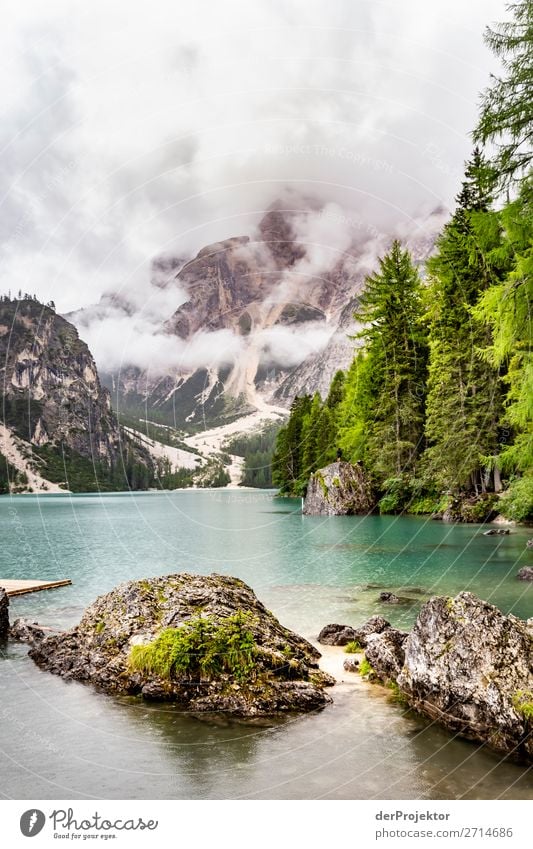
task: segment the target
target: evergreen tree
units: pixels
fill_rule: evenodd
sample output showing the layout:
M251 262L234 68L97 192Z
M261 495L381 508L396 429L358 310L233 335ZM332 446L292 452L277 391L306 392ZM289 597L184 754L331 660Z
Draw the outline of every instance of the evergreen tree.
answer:
M504 469L509 472L525 472L533 468L533 353L531 349L533 296L533 179L524 180L516 200L505 206L499 214L503 232L503 243L499 252L510 269L504 279L484 292L473 312L475 318L491 327L492 336L489 345L483 352L486 359L494 368L504 369L504 383L507 389L500 437L501 445L501 458Z
M521 0L508 6L513 15L513 21L499 24L495 29L487 28L485 40L489 47L501 60L504 72L500 77L492 76L492 82L483 94L479 122L474 134L474 140L483 144L492 142L498 145L494 163L499 183L504 185L517 178L528 168L532 158L533 99L531 95L533 88L533 0Z
M498 278L498 262L491 263L488 258L497 248L502 238L496 214L490 212L490 180L480 153L477 149L466 169L465 180L457 201L457 209L437 242L438 253L428 261L429 287L427 294L430 341L426 433L429 444L426 454L427 468L431 477L441 486L456 491L463 489L476 492L499 487L498 467L496 458L498 451L498 423L501 412L501 390L498 371L481 356L480 352L489 342L487 328L474 320L471 311L481 293L487 290Z
M424 391L427 356L427 342L422 320L421 280L408 251L404 251L398 241L394 241L390 252L379 261L379 271L369 276L355 317L366 325L360 335L365 341L367 362L364 367L371 372L371 402L366 413L364 458L382 481L406 473L415 473L418 457L422 449L424 406Z

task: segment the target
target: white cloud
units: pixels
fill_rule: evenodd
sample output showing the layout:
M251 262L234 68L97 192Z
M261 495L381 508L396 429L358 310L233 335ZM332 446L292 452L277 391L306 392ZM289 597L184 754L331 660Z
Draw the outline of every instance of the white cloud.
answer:
M159 0L114 3L76 0L5 0L2 14L0 91L4 108L0 142L0 258L4 289L35 291L65 311L96 302L103 293L116 292L139 308L138 351L159 319L176 308L184 294L171 288L155 292L150 280L150 260L161 253L187 258L208 242L252 231L266 208L278 197L315 198L350 220L363 218L381 232L410 220L422 210L452 202L476 117L478 94L496 63L481 42L485 23L506 17L504 0L379 2L375 0L274 0L181 3ZM300 236L308 244L307 269L321 268L331 253L345 251L346 231L334 226L335 215L300 219ZM114 315L115 329L127 337L126 318ZM162 336L157 347L166 357L168 340Z

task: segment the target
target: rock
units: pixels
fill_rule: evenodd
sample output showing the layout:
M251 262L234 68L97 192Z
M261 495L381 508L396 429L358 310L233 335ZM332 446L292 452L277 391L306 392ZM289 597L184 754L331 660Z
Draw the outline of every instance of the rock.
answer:
M9 636L13 639L21 642L25 642L30 644L39 643L45 636L45 630L36 622L31 623L26 618L17 618L14 622L10 629Z
M529 538L526 543L526 548L531 549L533 549L533 538Z
M441 518L444 522L461 523L480 523L492 521L496 518L497 514L496 508L498 501L498 497L493 493L485 493L478 495L468 495L464 494L457 496L450 496L448 505Z
M361 465L355 465L342 461L337 461L324 468L317 471L310 477L303 509L304 515L323 515L328 516L366 514L373 511L375 504L375 500L369 480Z
M517 574L518 580L529 581L533 581L533 567L522 567Z
M362 648L366 647L369 635L381 633L391 627L389 622L383 617L378 615L374 615L362 625L354 629L354 639Z
M9 620L9 598L4 588L0 586L0 640L5 640L8 636L10 627Z
M434 597L423 606L413 630L404 642L404 664L397 678L399 689L405 695L410 706L442 724L454 733L486 743L499 751L519 756L528 761L533 761L533 636L527 623L511 615L506 616L494 606L465 591L453 599Z
M346 671L351 672L358 672L359 668L359 660L352 658L347 658L343 663L343 667Z
M494 535L506 535L510 534L510 532L509 528L492 528L486 531L485 531L483 535L491 536Z
M318 642L324 645L344 646L355 640L355 630L351 627L346 625L330 624L324 627L320 632L318 636Z
M397 604L401 603L400 598L393 593L387 591L385 592L381 592L379 596L379 602L390 604Z
M163 699L177 702L182 709L193 711L224 711L241 716L272 715L281 712L315 710L332 701L323 690L335 680L318 668L319 652L306 640L283 626L258 600L250 587L236 578L218 575L203 576L180 573L122 584L99 598L87 608L78 626L63 634L35 639L29 654L39 666L65 678L89 682L110 693L139 695L147 699ZM172 658L178 639L189 633L187 649L181 644L180 665L161 666L161 658ZM159 652L155 669L153 658L138 658L158 638Z
M370 634L367 638L367 643L365 653L366 658L373 668L377 676L384 682L395 681L400 673L404 663L404 644L408 634L392 628L388 628L377 634Z

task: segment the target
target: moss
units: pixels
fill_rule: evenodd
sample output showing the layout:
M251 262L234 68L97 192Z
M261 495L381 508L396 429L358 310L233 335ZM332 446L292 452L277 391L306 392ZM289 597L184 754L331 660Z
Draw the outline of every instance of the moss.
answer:
M405 695L401 691L398 685L395 681L388 681L386 686L391 692L390 700L398 704L405 705L408 705Z
M346 645L344 649L345 653L352 654L362 651L362 647L360 645L357 641L351 641Z
M512 702L515 711L525 718L529 722L533 722L533 691L528 691L519 690L513 695Z
M208 680L217 675L227 673L236 681L243 681L250 678L254 671L257 648L254 638L249 628L250 616L240 611L216 624L206 618L198 617L177 628L165 628L149 645L133 646L129 652L129 670L157 676L168 680L181 677L192 678L199 676Z
M326 498L328 497L329 490L324 479L324 477L321 472L315 472L314 476L315 480L319 483L322 491L322 495Z
M334 477L332 481L334 487L335 486L336 488L340 488L340 480L338 477Z
M363 677L375 676L376 674L374 669L369 662L365 657L361 662L359 668L359 674Z
M100 621L96 623L95 629L95 633L99 635L100 634L104 631L105 627L105 623L102 621Z
M454 610L454 601L452 597L449 597L446 599L445 606L448 613L452 613Z

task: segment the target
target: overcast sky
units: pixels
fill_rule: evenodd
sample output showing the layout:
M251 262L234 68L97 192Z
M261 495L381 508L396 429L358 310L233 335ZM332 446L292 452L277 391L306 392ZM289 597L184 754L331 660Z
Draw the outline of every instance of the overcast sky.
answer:
M147 288L151 257L169 252L185 258L215 239L250 232L265 208L279 196L296 209L313 196L381 229L420 218L440 204L449 207L458 188L463 162L471 150L469 133L476 121L479 94L497 63L481 42L485 24L507 18L503 0L262 0L113 2L109 0L4 0L0 36L2 120L0 170L1 189L0 248L3 291L30 290L45 299L53 298L61 312L96 302L103 292Z

